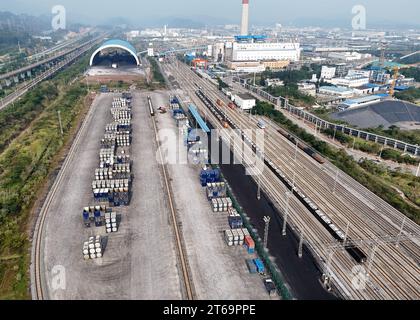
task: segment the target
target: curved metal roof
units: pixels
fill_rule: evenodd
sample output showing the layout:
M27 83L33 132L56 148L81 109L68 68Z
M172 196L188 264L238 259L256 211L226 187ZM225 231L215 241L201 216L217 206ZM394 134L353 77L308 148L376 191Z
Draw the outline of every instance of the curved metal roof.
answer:
M90 61L90 66L94 65L93 64L93 61L95 57L99 52L108 48L119 48L124 50L128 52L136 59L137 65L141 65L140 64L139 58L138 58L136 49L128 42L123 40L115 39L110 39L112 40L108 40L101 45L92 55Z

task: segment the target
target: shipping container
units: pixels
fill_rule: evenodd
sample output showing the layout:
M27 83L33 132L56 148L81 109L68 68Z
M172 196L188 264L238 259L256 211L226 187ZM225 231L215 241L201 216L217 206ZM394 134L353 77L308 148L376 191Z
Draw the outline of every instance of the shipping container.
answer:
M251 274L256 274L257 272L258 271L256 266L253 260L251 259L247 260L246 261L246 262L248 269Z
M253 260L258 272L258 273L263 274L265 272L265 268L263 262L258 258Z

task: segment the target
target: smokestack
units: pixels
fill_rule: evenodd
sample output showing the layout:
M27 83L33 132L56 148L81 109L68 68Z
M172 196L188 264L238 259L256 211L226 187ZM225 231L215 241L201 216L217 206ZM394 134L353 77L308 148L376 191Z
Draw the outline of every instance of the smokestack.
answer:
M249 17L249 0L242 0L242 16L241 31L241 35L248 35Z

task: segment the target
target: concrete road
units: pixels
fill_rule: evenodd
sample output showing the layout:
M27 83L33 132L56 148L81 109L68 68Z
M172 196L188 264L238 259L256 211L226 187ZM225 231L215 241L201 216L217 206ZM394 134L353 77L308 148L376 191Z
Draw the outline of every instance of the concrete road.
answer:
M82 223L81 213L84 206L94 205L90 187L94 172L98 165L99 142L103 136L105 125L111 121L111 116L109 111L113 94L102 94L93 103L94 112L82 136L81 143L76 150L76 154L65 173L65 184L60 185L48 213L42 247L44 267L46 296L51 299L182 299L172 232L169 222L169 214L165 197L162 192L161 174L154 156L156 147L150 118L147 111L145 95L136 93L133 104L134 132L132 149L133 171L135 178L133 185L133 200L129 207L115 210L123 216L119 232L109 236L103 259L84 261L82 255L82 246L89 236L99 234L105 235L102 228L85 229Z

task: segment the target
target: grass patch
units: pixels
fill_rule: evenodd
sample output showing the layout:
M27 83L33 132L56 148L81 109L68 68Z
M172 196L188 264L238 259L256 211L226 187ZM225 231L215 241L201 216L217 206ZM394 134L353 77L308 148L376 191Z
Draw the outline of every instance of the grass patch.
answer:
M3 151L0 155L0 299L27 299L31 297L28 289L29 281L28 267L29 263L29 249L30 245L26 231L28 222L29 214L36 199L46 182L49 174L54 168L57 156L71 136L84 108L84 102L87 92L85 85L78 82L69 85L70 81L86 66L86 58L62 73L51 81L43 83L38 92L27 95L23 101L29 106L26 110L29 115L21 110L6 110L6 113L21 112L26 121L16 122L8 128L9 133L18 136L5 146ZM61 137L57 111L61 112L64 133ZM19 132L18 127L27 129ZM36 102L41 102L41 107L37 106ZM32 105L39 109L32 110Z

